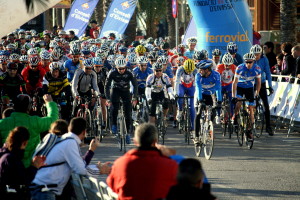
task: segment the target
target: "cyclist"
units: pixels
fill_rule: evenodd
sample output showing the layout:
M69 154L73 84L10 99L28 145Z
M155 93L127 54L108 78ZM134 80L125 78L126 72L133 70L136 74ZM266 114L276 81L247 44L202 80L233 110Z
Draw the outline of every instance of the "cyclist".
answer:
M21 73L26 83L25 87L26 89L27 94L31 95L32 96L35 94L33 93L37 93L39 97L42 97L43 95L42 87L43 77L44 77L46 72L45 71L41 65L39 64L39 60L40 61L38 56L31 56L33 57L29 57L29 65L21 71L23 72Z
M127 70L126 65L126 61L123 57L119 57L121 58L116 59L115 63L116 67L116 70L111 70L106 80L105 88L105 92L107 100L109 106L112 105L111 114L112 112L112 133L117 135L117 118L119 107L120 102L120 98L122 98L126 124L127 133L130 133L132 123L131 116L131 111L132 107L131 105L130 82L133 86L133 94L132 103L134 107L137 102L137 82L134 76L131 71ZM127 134L126 139L126 143L130 143L130 136L131 135ZM111 92L109 91L111 87Z
M50 71L49 67L50 63L50 57L51 57L49 52L46 50L42 51L40 53L41 62L40 62L43 68L46 72L49 72Z
M234 106L231 102L232 98L232 84L236 68L237 67L233 64L234 60L231 54L227 53L223 56L222 61L223 64L219 64L216 71L220 73L221 77L222 93L222 97L223 97L225 92L227 92L227 93L231 107L230 105L230 109L232 115L233 113Z
M200 105L197 105L197 110L200 109L200 113L198 111L195 119L195 134L194 143L198 143L199 141L200 121L202 105L206 105L213 106L214 103L213 96L215 93L217 97L217 111L216 124L220 123L220 117L219 119L222 100L221 89L221 78L219 73L211 69L213 65L212 61L207 60L203 60L197 64L200 72L196 74L196 90L195 95L197 102L200 102Z
M241 55L237 53L238 49L237 44L233 42L229 42L227 45L227 52L231 54L234 59L234 65L238 66L239 65L243 63L243 59Z
M25 92L25 82L23 78L20 74L17 73L18 68L18 64L12 62L7 64L7 72L3 73L0 77L0 92L2 99L3 104L1 113L5 110L11 99L14 103L16 97L23 92Z
M157 61L159 63L161 63L163 68L162 67L163 73L167 74L171 82L172 87L174 84L173 80L174 76L173 71L171 65L168 61L168 57L164 55L163 55L159 57Z
M189 59L193 59L195 52L195 48L197 43L197 39L193 37L191 39L190 37L187 41L188 43L188 48L189 48L184 54L184 56L188 57Z
M272 87L272 80L269 63L268 58L264 55L262 53L262 49L260 45L256 44L251 47L250 52L254 54L255 55L255 59L254 64L258 65L261 69L261 89L260 87L259 95L263 102L265 110L266 127L266 131L271 137L274 134L272 129L270 125L270 112L266 86L266 81L268 81L269 89L271 95L274 91Z
M166 94L167 93L168 93L171 100L174 100L174 98L172 86L171 82L167 74L163 73L163 67L161 63L158 62L153 64L154 74L149 75L146 81L146 90L145 92L147 100L151 105L150 112L149 117L150 115L150 121L151 123L155 123L156 105L157 101L162 101L163 105L164 120L166 120L166 116L168 112L168 98Z
M208 54L207 50L203 49L200 51L196 51L193 58L194 58L196 64L197 63L198 63L203 60L207 60L211 62L212 64L212 69L215 70L216 68L216 64L213 60L208 58Z
M144 56L144 55L146 52L146 48L142 45L138 45L135 49L136 55L139 56Z
M91 98L91 103L89 107L91 110L94 105L95 101L92 98L93 94L92 93L92 88L94 91L96 96L99 96L100 92L97 83L97 77L96 73L92 70L93 68L93 63L92 59L87 59L83 61L84 68L82 69L78 69L76 70L73 78L72 87L72 91L74 98L74 100L72 114L74 117L76 106L77 108L77 102L81 100L81 97L85 97L86 95L90 100Z
M106 124L106 103L105 90L104 92L105 86L105 81L107 77L108 71L108 69L104 67L103 63L101 58L97 57L95 57L94 59L93 57L94 70L97 76L97 84L100 92L101 100L101 106L103 118L103 124L101 125L103 129L105 128Z
M212 59L216 64L217 65L221 64L220 60L220 56L222 55L221 51L218 49L214 49L212 52L212 57L213 55Z
M80 49L76 47L73 47L70 51L70 52L72 59L65 61L63 66L65 71L67 72L67 77L69 82L72 82L74 75L76 70L80 68L82 69L83 68L82 63L79 58L80 58Z
M259 93L261 85L261 70L259 66L255 64L254 63L255 59L255 55L252 53L246 53L243 57L245 61L245 63L238 66L236 70L232 87L232 96L233 94L232 102L237 105L236 106L235 108L233 117L232 117L234 121L234 125L237 125L237 116L239 112L241 106L241 102L237 102L237 99L243 98L244 95L249 102L248 106L249 104L250 117L252 125L253 125L254 121L254 116L255 98ZM247 135L250 139L254 137L253 136L251 132L247 132ZM256 88L254 88L254 83L256 79Z
M175 94L179 97L183 97L185 93L189 97L194 97L195 89L195 77L197 73L197 69L195 67L194 61L190 59L189 59L185 61L183 66L179 67L176 73L175 86ZM194 122L195 116L194 99L192 98L189 101L190 107L191 131L194 131ZM178 122L181 118L183 105L183 99L178 98L178 110L176 118Z

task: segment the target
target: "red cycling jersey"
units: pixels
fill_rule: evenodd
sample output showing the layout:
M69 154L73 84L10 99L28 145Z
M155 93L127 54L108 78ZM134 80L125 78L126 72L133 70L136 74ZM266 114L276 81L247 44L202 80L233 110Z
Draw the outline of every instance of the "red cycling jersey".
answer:
M234 64L230 65L230 66L229 70L226 70L226 68L224 64L220 64L219 66L218 64L216 71L220 73L221 77L221 82L222 86L226 86L231 84L233 81L234 76L236 68L236 66Z

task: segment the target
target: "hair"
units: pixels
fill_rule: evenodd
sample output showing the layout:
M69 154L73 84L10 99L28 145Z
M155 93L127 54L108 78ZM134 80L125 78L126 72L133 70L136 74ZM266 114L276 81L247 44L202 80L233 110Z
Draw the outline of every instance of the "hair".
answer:
M57 120L51 124L49 132L51 133L55 133L53 134L60 136L68 132L68 122L66 120L60 119L58 120Z
M27 95L25 95L21 94L20 96L19 94L15 100L14 104L14 108L16 112L20 112L27 113L30 108L31 104L31 98Z
M157 141L158 137L158 132L155 126L156 125L154 125L150 123L144 123L138 126L137 127L135 131L135 137L136 141L140 147L151 147L153 143L153 142Z
M202 167L200 161L196 159L192 158L187 158L189 159L184 159L184 160L180 162L177 176L177 180L179 184L191 185L193 186L201 181L202 181L204 175Z
M85 131L87 126L86 121L86 120L80 117L76 117L71 120L68 128L69 132L71 132L77 135L79 135L84 131Z
M271 52L273 52L274 48L274 43L270 41L266 42L263 44L265 45L269 48L271 48Z
M293 50L296 51L300 51L300 45L297 45L293 47Z
M280 53L276 56L277 59L282 60L283 60L284 56L284 54Z
M10 117L11 113L13 113L15 110L14 109L9 107L10 108L7 108L3 111L2 116L3 119L9 117Z
M99 30L95 30L92 32L96 32L99 33Z
M292 51L293 45L290 43L286 42L281 45L281 50L285 52L286 53L291 54L291 49Z
M68 32L72 35L75 35L75 32L71 30Z
M6 140L6 143L8 150L13 151L11 150L16 150L20 149L20 148L23 143L24 142L29 140L30 136L28 129L24 127L20 126L19 126L10 131L10 132Z

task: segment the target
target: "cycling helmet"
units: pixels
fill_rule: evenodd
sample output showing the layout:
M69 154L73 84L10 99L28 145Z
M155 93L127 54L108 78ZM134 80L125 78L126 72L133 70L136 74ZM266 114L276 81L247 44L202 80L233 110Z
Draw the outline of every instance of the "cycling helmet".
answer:
M194 55L194 59L197 60L206 60L208 57L208 52L207 51L203 49L204 50L198 51L196 51Z
M107 55L106 53L101 51L101 49L98 49L95 54L95 56L100 58L103 59L108 56Z
M49 46L50 48L54 48L58 46L58 43L56 41L52 40L51 39Z
M30 30L32 36L33 34L33 36L36 35L37 35L37 31L33 29Z
M131 44L132 47L136 47L140 45L140 42L138 41L133 41Z
M95 44L95 40L94 39L90 39L87 41L91 44L89 45L94 45Z
M189 59L185 61L183 67L185 72L189 74L195 70L195 64L193 60Z
M128 49L126 47L122 46L117 50L122 53L126 53Z
M32 49L32 45L30 43L26 43L23 45L23 49L24 47L27 52L31 47Z
M100 47L101 51L108 52L109 50L109 46L105 44L104 44Z
M49 68L51 72L55 70L60 70L60 64L57 62L52 62L49 66Z
M92 59L88 58L87 60L86 58L83 62L83 65L86 67L93 67L94 62L93 61Z
M177 63L181 63L185 61L185 58L181 56L179 56L176 61Z
M197 68L200 69L207 69L211 68L213 64L212 61L208 60L204 60L200 61L197 65Z
M157 38L154 40L154 44L157 48L158 47L161 45L161 40Z
M157 61L158 62L162 64L167 64L168 60L168 57L166 56L160 56Z
M157 58L157 53L153 51L151 52L149 52L148 57L149 59L156 60Z
M10 45L9 43L6 47L7 50L15 50L16 48L16 46L15 45L10 43Z
M89 49L85 48L84 47L81 51L82 55L90 55L91 51Z
M130 47L132 48L128 48L127 53L134 53L135 51L135 47Z
M22 62L28 62L28 56L26 55L22 55L19 60Z
M222 53L221 52L219 49L215 49L212 51L212 55L215 56L221 56Z
M101 39L100 38L96 38L94 41L96 45L99 44L101 44Z
M8 59L8 57L4 55L0 55L0 64L6 64Z
M160 51L157 51L158 56L161 56L166 55L166 51L162 50L158 50Z
M142 45L138 45L135 49L135 51L136 53L144 55L146 51L146 48Z
M1 56L7 56L7 58L10 54L10 52L6 50L1 50L0 53Z
M161 63L160 63L157 62L153 64L152 68L155 70L161 70L163 67Z
M197 43L197 39L194 37L190 37L192 38L188 38L187 43L190 44L196 44Z
M7 69L18 69L18 64L13 62L11 62L7 64Z
M226 53L223 57L222 59L222 63L225 65L232 65L234 62L234 60L231 54L230 53Z
M29 60L29 64L34 66L38 65L39 61L40 61L38 56L31 56L33 57L29 57L28 62Z
M79 48L76 47L78 46L73 46L70 50L70 54L73 55L80 55L81 53Z
M29 56L39 55L38 54L38 52L36 48L32 48L28 50L27 53Z
M57 51L53 51L52 50L51 55L52 60L59 60L60 56L61 56L59 52Z
M138 56L137 63L140 64L147 64L148 62L147 58L144 56L140 56L139 58Z
M170 44L166 42L164 44L163 42L160 46L161 49L170 49Z
M84 48L89 48L90 47L90 43L87 41L83 41L81 44L81 48L83 49Z
M151 52L153 50L154 46L151 44L149 43L145 45L146 50L147 52Z
M20 55L15 53L14 53L10 55L9 59L12 61L18 61L20 57Z
M103 65L102 59L99 57L95 57L91 60L93 60L93 64L96 65Z
M41 52L40 55L41 59L44 60L49 60L51 56L50 57L50 53L46 50L45 50Z
M149 44L153 44L154 43L154 39L151 37L150 36L147 40L147 41Z
M143 46L147 43L145 39L142 39L139 41L142 46L143 44Z
M137 60L137 58L135 54L129 54L127 57L128 62L131 64L136 64Z
M227 45L227 51L231 54L232 54L236 53L238 49L236 43L233 42L229 42Z
M127 63L125 59L123 58L120 58L116 59L115 63L116 67L125 67Z
M262 53L262 49L260 45L256 44L254 45L250 48L250 52L254 54L261 54Z
M243 57L243 58L245 61L250 60L255 60L255 54L251 53L246 53Z
M94 53L99 49L96 45L94 45L90 47L90 51Z

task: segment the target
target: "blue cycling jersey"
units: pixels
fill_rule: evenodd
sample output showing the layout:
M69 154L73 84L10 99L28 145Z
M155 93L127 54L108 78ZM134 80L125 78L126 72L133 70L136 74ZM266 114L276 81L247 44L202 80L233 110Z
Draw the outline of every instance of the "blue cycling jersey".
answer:
M79 68L80 68L80 62L81 62L83 61L79 61L79 62L75 64L72 60L73 59L68 59L70 60L65 61L63 67L66 72L67 70L67 77L70 83L72 81L76 70Z
M146 80L148 76L149 75L153 73L153 70L148 67L147 68L144 72L141 71L139 67L137 67L133 69L133 73L136 78L138 85L139 88L145 88L146 86Z
M261 83L265 83L267 78L268 82L268 83L271 88L272 84L272 81L270 69L269 62L266 56L262 55L260 59L258 59L260 60L253 62L261 68Z
M234 76L238 78L238 82L237 86L243 88L249 88L254 87L254 83L256 78L261 78L261 70L259 66L255 64L254 63L251 69L249 69L247 68L245 63L244 63L240 65L236 68L235 74L236 75Z
M200 73L197 73L196 78L196 91L195 96L197 96L198 100L202 100L202 94L209 95L211 95L215 93L217 94L217 99L218 101L222 101L221 86L221 77L219 73L213 70L209 76L207 77L202 77Z
M187 50L184 54L184 56L189 57L187 58L193 59L194 54L195 52L195 50Z
M104 63L104 65L103 65L108 71L112 69L113 67L109 64L108 60L105 60Z
M167 74L169 78L173 78L174 76L171 64L169 62L165 71L163 73Z

